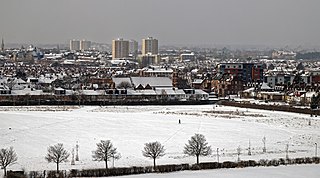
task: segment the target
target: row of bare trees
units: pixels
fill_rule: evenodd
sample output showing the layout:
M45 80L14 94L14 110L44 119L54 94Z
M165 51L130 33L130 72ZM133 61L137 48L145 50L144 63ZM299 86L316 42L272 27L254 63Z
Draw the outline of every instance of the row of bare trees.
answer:
M191 156L196 156L197 160L197 164L199 164L199 156L207 156L211 154L212 150L206 141L204 135L200 134L194 134L185 146L184 149L184 153ZM104 161L106 169L108 169L108 163L111 159L116 160L121 158L121 154L117 152L117 148L115 148L110 140L102 140L96 144L97 148L92 153L92 157L94 161ZM57 172L59 172L59 164L63 162L67 162L70 154L64 147L62 143L57 144L52 146L49 146L47 150L47 154L44 158L50 163L55 163ZM159 141L152 142L146 143L142 151L142 156L153 159L153 163L154 169L156 166L156 159L157 159L165 155L165 148ZM4 170L6 176L6 170L7 166L11 165L17 162L17 156L15 152L12 147L0 150L0 165Z

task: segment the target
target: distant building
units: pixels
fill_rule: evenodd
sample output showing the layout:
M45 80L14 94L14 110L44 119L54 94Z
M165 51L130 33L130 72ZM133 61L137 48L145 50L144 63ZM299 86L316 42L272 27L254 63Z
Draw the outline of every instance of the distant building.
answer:
M80 50L85 51L85 50L89 50L91 47L91 41L83 40L81 40L80 43Z
M160 56L158 55L147 54L145 55L141 55L138 57L138 61L140 65L140 67L146 67L146 66L158 64L160 61Z
M113 40L112 43L112 59L122 58L126 58L129 57L129 41L125 40L124 41L121 37L120 39Z
M228 95L234 95L239 93L237 92L243 91L243 84L242 80L239 76L235 76L231 74L227 73L223 74L216 74L213 78L211 82L212 89L214 92L216 94L221 97L224 97Z
M153 55L157 55L158 53L158 40L153 38L154 37L148 37L147 39L143 39L142 42L142 55L150 54Z
M295 59L296 55L296 53L291 51L290 52L288 51L273 51L272 54L272 58L275 59Z
M180 56L180 60L183 61L191 61L195 60L195 55L192 51L191 53L182 53Z
M4 41L2 37L1 46L1 52L5 51L4 50Z
M172 78L173 72L173 70L172 69L167 67L163 68L155 67L151 67L147 69L142 71L141 72L140 76L147 77L167 77Z
M262 64L252 63L220 63L218 66L218 73L221 74L230 74L236 77L238 77L245 83L254 82L258 82L262 83L263 81L263 66Z
M72 51L76 51L80 50L80 41L78 40L70 40L70 50Z
M134 40L130 40L129 43L129 53L133 55L133 56L137 56L138 52L138 42Z

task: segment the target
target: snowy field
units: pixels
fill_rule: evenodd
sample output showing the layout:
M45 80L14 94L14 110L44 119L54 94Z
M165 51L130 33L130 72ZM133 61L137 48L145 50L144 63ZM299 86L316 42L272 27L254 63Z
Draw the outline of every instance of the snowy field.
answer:
M63 143L66 149L70 151L75 147L77 140L80 146L79 151L80 161L71 167L70 163L61 163L61 169L104 168L104 163L92 161L92 152L100 140L110 139L121 154L122 158L114 163L116 167L131 166L152 166L152 160L143 157L141 152L145 142L158 141L165 145L166 155L158 160L157 164L168 164L195 163L195 158L184 155L183 150L184 144L196 133L204 134L214 151L219 147L220 161L237 161L237 149L239 145L242 150L240 158L244 160L252 159L257 160L261 159L284 158L286 145L289 144L289 157L311 157L315 155L315 143L320 144L320 119L309 115L272 111L259 110L221 106L201 105L199 106L109 106L103 107L95 106L73 107L42 106L38 107L0 107L0 148L13 146L18 156L18 163L8 168L16 170L24 169L28 171L35 170L55 170L55 164L46 162L45 157L48 146L58 143ZM200 162L217 161L217 156L215 152L211 157L200 157ZM266 136L267 153L262 153L263 144L261 139ZM252 155L248 156L249 139L251 143ZM184 172L180 175L191 174L193 172ZM180 118L182 124L177 124ZM112 161L108 165L113 166ZM203 172L205 178L207 173ZM222 170L221 174L227 170ZM1 170L0 175L4 174Z
M173 178L219 178L265 178L319 178L320 172L319 165L297 165L295 166L291 166L269 167L251 168L229 169L208 170L194 171L186 171L170 173L162 174L151 174L139 175L125 176L121 176L121 178L164 178L168 177Z

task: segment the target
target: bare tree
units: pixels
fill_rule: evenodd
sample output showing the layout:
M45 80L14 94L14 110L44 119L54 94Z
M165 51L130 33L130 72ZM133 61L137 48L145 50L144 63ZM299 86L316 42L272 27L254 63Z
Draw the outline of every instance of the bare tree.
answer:
M48 152L45 158L50 164L52 162L56 163L57 169L57 174L59 171L59 164L63 162L67 162L70 155L64 148L62 143L58 143L58 144L51 146L48 147Z
M0 165L3 170L4 168L4 176L6 176L6 170L7 166L9 166L16 163L17 161L17 156L14 150L13 151L13 147L9 147L11 148L2 148L0 151Z
M121 81L117 87L117 88L121 89L122 88L126 89L131 87L131 84L127 81L123 81L122 82Z
M156 166L156 159L165 155L165 151L164 146L161 145L161 143L156 141L156 142L145 143L145 146L143 151L142 152L143 156L148 157L153 159L154 165L154 169Z
M114 156L118 154L117 153L116 148L113 147L113 145L110 140L101 140L100 143L97 143L97 148L93 153L92 158L93 156L94 161L105 161L106 170L107 168L108 170L108 161L111 159L116 159L118 158ZM118 160L120 158L119 156Z
M211 146L208 146L208 143L207 143L204 135L200 134L194 134L196 135L192 136L190 140L188 140L188 144L185 145L184 149L184 153L189 155L192 156L196 156L197 160L197 164L199 164L199 156L207 156L211 154L212 152Z

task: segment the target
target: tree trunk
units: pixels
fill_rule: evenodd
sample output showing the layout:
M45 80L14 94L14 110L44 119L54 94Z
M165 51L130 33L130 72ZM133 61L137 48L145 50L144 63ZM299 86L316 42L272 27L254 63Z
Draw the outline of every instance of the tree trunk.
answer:
M199 155L196 155L197 159L197 164L199 164Z
M105 160L105 165L107 170L108 168L108 163L107 162L109 161Z
M57 173L59 173L59 163L57 161Z
M7 175L6 168L7 167L2 168L4 169L4 176L6 176Z
M156 169L156 158L152 159L154 160L154 169Z

